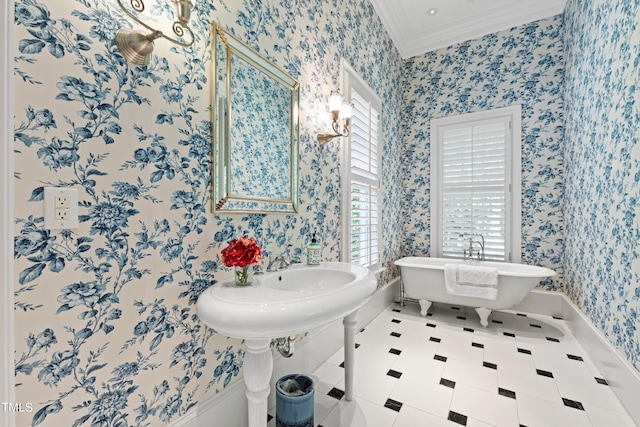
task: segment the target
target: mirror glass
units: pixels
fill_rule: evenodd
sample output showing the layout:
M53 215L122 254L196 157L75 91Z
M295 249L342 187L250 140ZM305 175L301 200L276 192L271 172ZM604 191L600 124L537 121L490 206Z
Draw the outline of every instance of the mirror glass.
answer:
M298 185L298 120L299 84L295 79L214 23L212 27L213 41L214 74L213 115L213 193L214 212L274 212L291 213L297 211Z

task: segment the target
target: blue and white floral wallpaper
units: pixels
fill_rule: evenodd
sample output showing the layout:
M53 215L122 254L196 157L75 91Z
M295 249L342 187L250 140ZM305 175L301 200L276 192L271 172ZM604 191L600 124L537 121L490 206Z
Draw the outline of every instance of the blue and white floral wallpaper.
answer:
M401 59L368 0L299 1L281 0L198 0L191 21L197 40L191 48L178 47L162 39L156 41L154 57L148 67L133 68L124 61L113 42L116 30L133 25L113 0L18 0L15 4L15 230L16 400L34 404L32 413L18 413L18 425L158 426L170 423L242 377L243 343L214 333L197 320L194 303L201 292L215 282L232 276L221 264L219 254L230 239L246 234L257 238L267 257L282 253L300 259L313 231L317 231L326 260L340 260L340 140L321 148L314 139L318 131L328 128L327 95L339 87L340 57L344 57L384 101L383 121L384 233L383 263L386 268L400 256L400 201L400 99ZM289 72L301 84L300 133L300 214L211 215L210 141L210 23L213 19ZM43 186L69 186L79 190L80 227L71 231L43 229ZM170 0L148 1L147 22L172 13ZM388 267L379 280L385 284L396 272Z
M554 280L545 281L544 289L554 290L558 288L562 272L563 234L563 162L562 157L563 131L563 49L562 16L556 16L427 53L407 60L404 65L402 122L403 142L403 208L404 224L402 250L404 254L428 255L430 248L430 120L438 118L519 104L522 106L522 263L550 267L560 274Z
M640 300L639 222L640 170L639 132L640 20L638 1L623 0L567 1L566 14L504 31L402 61L368 0L262 0L199 0L192 17L197 42L186 49L158 39L150 66L131 68L115 49L114 33L132 25L113 0L19 0L15 1L15 288L17 401L33 403L34 412L18 414L18 425L162 426L172 422L242 377L243 344L208 330L195 316L195 300L209 285L232 275L220 262L220 251L230 239L245 234L256 237L267 257L282 253L300 259L313 231L318 231L325 260L340 260L340 150L338 140L320 149L314 139L319 130L329 129L326 96L339 87L340 57L344 57L383 99L383 263L382 284L397 274L390 263L403 255L429 254L429 119L519 103L523 108L523 262L548 266L562 274L543 288L565 291L633 365L640 370L640 333L637 329ZM211 215L210 160L210 23L213 19L283 68L300 82L300 214ZM43 229L43 186L69 186L80 190L80 228L73 230ZM170 0L157 0L148 7L148 21L172 12Z
M638 248L640 237L640 7L639 1L617 0L610 1L596 0L590 2L569 0L565 13L566 88L564 95L565 101L566 129L564 150L566 199L565 206L566 229L565 266L565 291L589 318L640 372L640 252Z

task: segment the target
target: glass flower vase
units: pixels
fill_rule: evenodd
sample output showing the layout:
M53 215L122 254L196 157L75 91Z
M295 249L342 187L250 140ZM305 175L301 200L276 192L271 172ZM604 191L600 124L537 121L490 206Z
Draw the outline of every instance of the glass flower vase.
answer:
M254 270L253 265L247 265L243 267L234 267L235 273L235 284L238 286L247 286L252 284L254 276Z

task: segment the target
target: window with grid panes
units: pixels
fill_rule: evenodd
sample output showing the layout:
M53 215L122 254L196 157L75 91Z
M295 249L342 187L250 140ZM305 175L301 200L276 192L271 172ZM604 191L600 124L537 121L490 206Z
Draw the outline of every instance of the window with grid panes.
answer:
M462 258L463 249L469 246L468 240L460 237L460 233L474 233L483 235L485 259L496 261L520 261L521 175L521 154L520 105L488 111L432 120L431 124L432 146L431 160L432 166L431 197L432 211L432 256L451 258Z

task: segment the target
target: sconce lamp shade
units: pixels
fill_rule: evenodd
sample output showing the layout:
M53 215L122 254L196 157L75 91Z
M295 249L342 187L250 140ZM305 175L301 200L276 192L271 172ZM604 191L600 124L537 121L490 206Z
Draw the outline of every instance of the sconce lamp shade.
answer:
M351 118L353 105L352 104L347 102L343 102L340 111L342 117L345 118Z
M161 32L157 31L147 34L139 30L121 29L116 32L116 45L125 59L135 65L140 66L148 65L154 46L154 40L162 36Z
M332 91L329 96L329 108L332 121L332 132L322 132L318 133L317 138L318 143L323 146L336 137L340 137L349 136L353 104L344 101L344 96L338 92Z
M343 95L338 92L332 91L329 96L329 109L331 112L336 111L340 111L342 104L344 98Z

